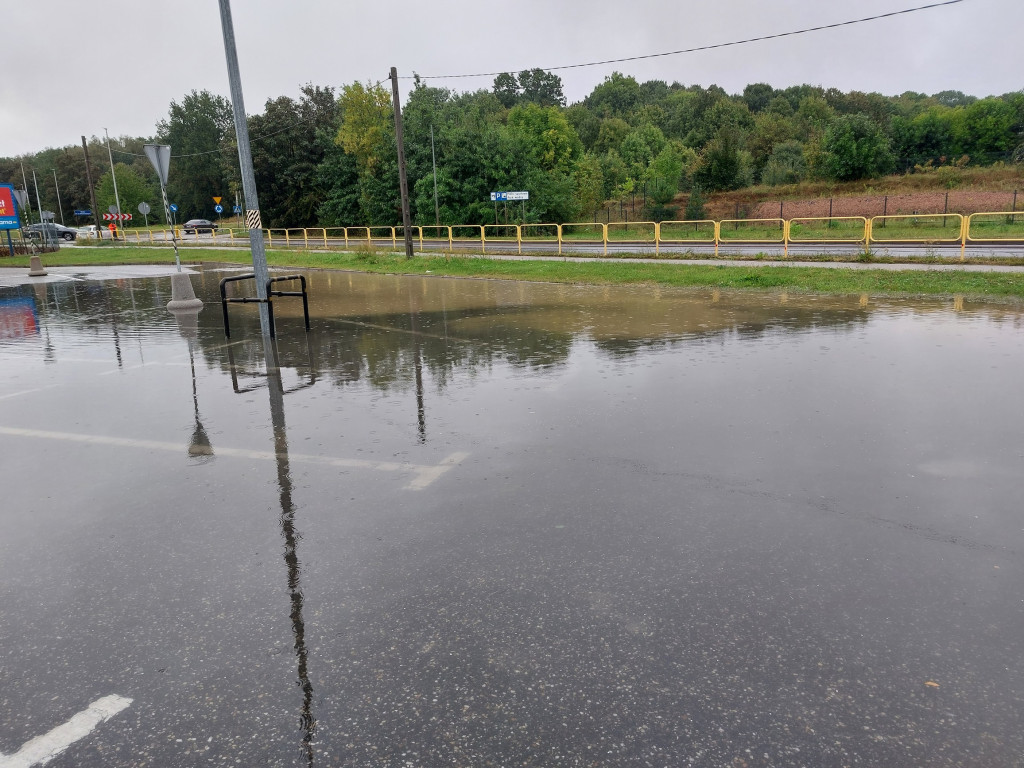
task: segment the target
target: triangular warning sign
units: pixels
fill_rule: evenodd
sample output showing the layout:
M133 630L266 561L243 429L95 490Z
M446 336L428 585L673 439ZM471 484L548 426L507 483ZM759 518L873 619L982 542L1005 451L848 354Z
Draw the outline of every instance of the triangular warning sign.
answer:
M213 197L212 199L214 200L215 204L220 204L222 197Z

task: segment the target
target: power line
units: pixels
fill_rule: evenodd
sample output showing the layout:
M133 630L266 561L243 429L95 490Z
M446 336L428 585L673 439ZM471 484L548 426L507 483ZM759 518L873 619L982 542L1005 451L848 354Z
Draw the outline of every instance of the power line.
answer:
M965 0L946 0L944 1L882 14L813 27L732 41L672 51L591 62L540 68L546 72L621 63L704 51L781 38L858 24L960 3ZM506 73L512 70L504 70L495 72L425 76L404 76L400 79L450 79L484 77L491 77Z

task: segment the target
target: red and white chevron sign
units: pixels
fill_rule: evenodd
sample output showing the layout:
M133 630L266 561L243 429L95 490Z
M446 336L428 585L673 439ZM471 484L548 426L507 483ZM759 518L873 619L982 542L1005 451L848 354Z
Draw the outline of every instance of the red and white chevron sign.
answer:
M103 215L103 221L126 221L132 219L132 214L128 213L115 214L108 213Z

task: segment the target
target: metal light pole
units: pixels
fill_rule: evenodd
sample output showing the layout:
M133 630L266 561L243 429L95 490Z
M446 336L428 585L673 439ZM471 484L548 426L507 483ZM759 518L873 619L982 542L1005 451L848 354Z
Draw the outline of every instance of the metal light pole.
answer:
M433 175L435 209L435 222L438 227L439 225L439 214L438 193L437 184L436 161L433 126L431 124L431 147L432 153Z
M30 258L30 267L29 276L46 276L47 273L42 265L40 256L35 252ZM36 178L35 171L33 168L33 178L35 187L37 202L37 206L40 213L40 221L42 230L41 235L41 241L45 236L46 230L42 216L42 209L39 197L38 184ZM24 175L24 169L22 165L22 170Z
M45 226L45 222L43 217L37 178L35 169L33 168L32 170L35 193L37 201L37 208L39 212L41 228L41 239L48 244L50 243L49 231Z
M246 117L244 106L230 5L230 0L218 0L219 5L235 126L246 211L245 218L249 234L257 295L261 327L266 349L270 349L270 336L269 313L267 303L267 284L269 274L263 240L261 220Z
M116 181L116 175L110 147L109 135L105 127L106 143L108 151L108 156L110 163L117 210L119 221L122 213L121 208Z
M54 177L56 194L58 202L59 212L60 210L61 223L66 226L62 207L62 203L60 199L59 187L57 180L56 169L52 169Z
M31 205L27 187L27 181L25 173L24 164L21 162L21 170L23 178L23 189L26 195L26 201L27 205L25 206L26 220L27 225L31 225Z

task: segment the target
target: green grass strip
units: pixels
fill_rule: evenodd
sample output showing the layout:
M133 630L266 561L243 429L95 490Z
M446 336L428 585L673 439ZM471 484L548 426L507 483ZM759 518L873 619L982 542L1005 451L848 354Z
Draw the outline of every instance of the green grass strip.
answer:
M725 266L709 261L705 264L686 264L670 261L646 263L510 260L499 260L470 256L421 255L407 261L403 255L385 252L272 251L268 251L268 263L275 267L322 268L389 274L436 275L459 277L608 285L649 285L746 289L782 289L830 294L924 294L1024 298L1024 272L971 272L964 270L915 270L859 269L777 266ZM174 264L168 248L145 248L123 246L68 249L42 257L47 266L80 266L134 264ZM249 251L203 248L182 250L182 261L188 265L204 262L251 264ZM28 267L28 257L0 258L0 266Z

